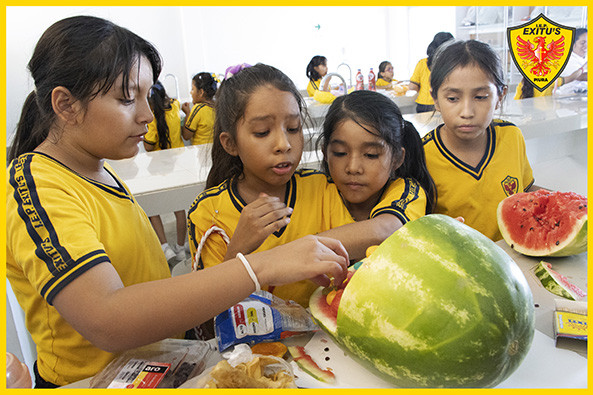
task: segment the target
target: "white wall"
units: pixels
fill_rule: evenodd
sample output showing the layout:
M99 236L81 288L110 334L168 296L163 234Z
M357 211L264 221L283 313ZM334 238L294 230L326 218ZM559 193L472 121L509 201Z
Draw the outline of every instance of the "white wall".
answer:
M68 16L83 14L104 17L131 30L155 44L164 59L164 67L161 77L170 94L175 96L173 79L163 77L170 72L178 78L179 91L181 99L189 99L191 77L198 72L205 71L223 73L228 66L244 62L252 64L262 62L276 66L286 73L303 90L307 83L305 68L312 56L320 54L328 57L329 71L334 71L341 62L349 63L354 76L358 67L366 74L371 66L376 71L381 60L390 60L394 66L396 79L408 80L417 61L425 55L427 45L437 31L455 32L455 7L6 7L7 127L7 143L12 138L24 99L34 87L26 67L37 41L45 29L58 20ZM339 70L348 82L347 68L342 66Z

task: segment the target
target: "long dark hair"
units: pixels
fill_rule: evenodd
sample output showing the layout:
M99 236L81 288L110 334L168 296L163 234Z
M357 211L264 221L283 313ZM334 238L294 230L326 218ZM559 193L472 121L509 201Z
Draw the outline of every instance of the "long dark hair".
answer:
M206 188L215 187L227 179L243 174L243 163L239 157L230 155L223 147L220 141L220 136L223 131L229 133L232 139L236 142L237 124L244 115L247 104L251 96L259 87L270 86L282 91L292 93L296 100L303 120L307 118L306 105L298 90L291 79L279 70L271 66L259 63L254 66L243 69L229 79L225 79L218 90L215 99L215 111L216 115L213 133L212 160L212 166L207 178Z
M197 74L192 78L192 82L198 90L201 89L205 92L206 98L210 100L214 98L218 87L217 82L211 73L206 72L202 72Z
M530 81L524 77L522 79L521 95L521 99L530 98L534 97L534 87Z
M315 81L321 78L320 74L314 68L322 64L326 64L327 60L325 56L317 55L312 58L307 66L306 70L306 74L309 79Z
M391 180L408 177L415 179L423 188L427 195L426 213L432 213L436 205L436 188L434 182L427 169L424 151L420 135L412 123L404 120L400 110L394 102L380 93L369 91L355 91L347 95L337 97L331 105L324 120L322 133L317 142L317 147L321 147L324 157L322 168L325 173L329 175L329 168L327 162L327 151L331 136L338 125L346 120L352 120L370 133L376 134L369 129L375 130L380 134L376 135L387 143L391 150L394 164L400 161L403 147L405 151L405 157L400 167L392 166Z
M496 88L500 98L502 98L506 87L503 70L500 58L492 48L486 43L475 40L468 40L464 41L454 41L448 42L440 47L435 55L434 66L430 76L431 93L434 99L437 98L440 87L449 74L457 67L464 67L470 65L476 65L489 77Z
M129 97L129 78L132 67L137 67L140 57L145 56L151 65L155 83L161 71L162 63L159 53L153 45L130 31L102 18L87 16L75 16L58 21L48 28L39 39L28 65L35 84L35 90L30 93L25 101L12 145L8 155L9 161L24 153L32 151L46 139L55 117L51 101L52 90L60 85L67 88L73 96L85 106L99 94L108 92L121 74L123 78L121 88L125 98Z
M455 37L451 33L447 32L438 32L433 38L432 42L428 45L427 50L427 66L430 70L433 62L434 56L438 48L444 43L453 39Z
M166 149L171 147L171 142L169 128L166 119L166 111L171 109L171 99L167 94L165 89L161 82L157 81L151 88L148 100L156 121L158 136L158 144L161 149Z

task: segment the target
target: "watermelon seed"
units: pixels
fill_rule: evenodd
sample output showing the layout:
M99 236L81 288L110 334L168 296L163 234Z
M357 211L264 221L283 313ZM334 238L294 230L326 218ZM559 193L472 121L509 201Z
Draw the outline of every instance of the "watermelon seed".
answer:
M555 241L557 242L554 244L559 245L559 241Z
M526 211L526 209L524 208L521 209L524 211Z
M579 209L582 209L583 207L584 206L579 206Z
M536 308L539 308L540 307L539 304L535 303L537 304L534 304L535 309Z
M529 230L531 231L534 230L533 226L532 228L531 226Z
M514 244L511 244L510 248L511 246L512 250L514 248Z
M560 223L559 221L554 225L557 227L559 227Z
M522 224L521 223L520 228L523 228L525 226Z

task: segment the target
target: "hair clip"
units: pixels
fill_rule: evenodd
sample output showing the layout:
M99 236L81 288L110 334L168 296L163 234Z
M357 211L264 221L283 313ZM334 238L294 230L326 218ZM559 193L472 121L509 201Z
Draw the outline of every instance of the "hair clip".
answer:
M243 69L251 67L251 65L244 63L237 65L228 67L225 72L225 76L224 78L225 80L230 78L234 75L236 74Z

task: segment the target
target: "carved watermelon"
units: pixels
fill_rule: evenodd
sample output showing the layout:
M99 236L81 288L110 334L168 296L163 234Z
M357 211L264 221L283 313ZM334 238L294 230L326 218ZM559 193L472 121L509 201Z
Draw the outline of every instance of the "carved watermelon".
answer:
M516 264L506 253L487 237L450 217L433 214L408 223L383 242L364 262L351 278L341 296L335 320L331 317L324 289L318 288L310 299L311 314L341 348L379 376L401 387L492 387L504 380L517 368L529 350L534 335L534 309L532 295L525 278Z
M539 190L534 192L520 193L510 196L499 203L497 211L498 224L502 235L507 244L518 252L530 256L565 256L577 254L587 250L587 198L573 192L552 192L544 190Z

